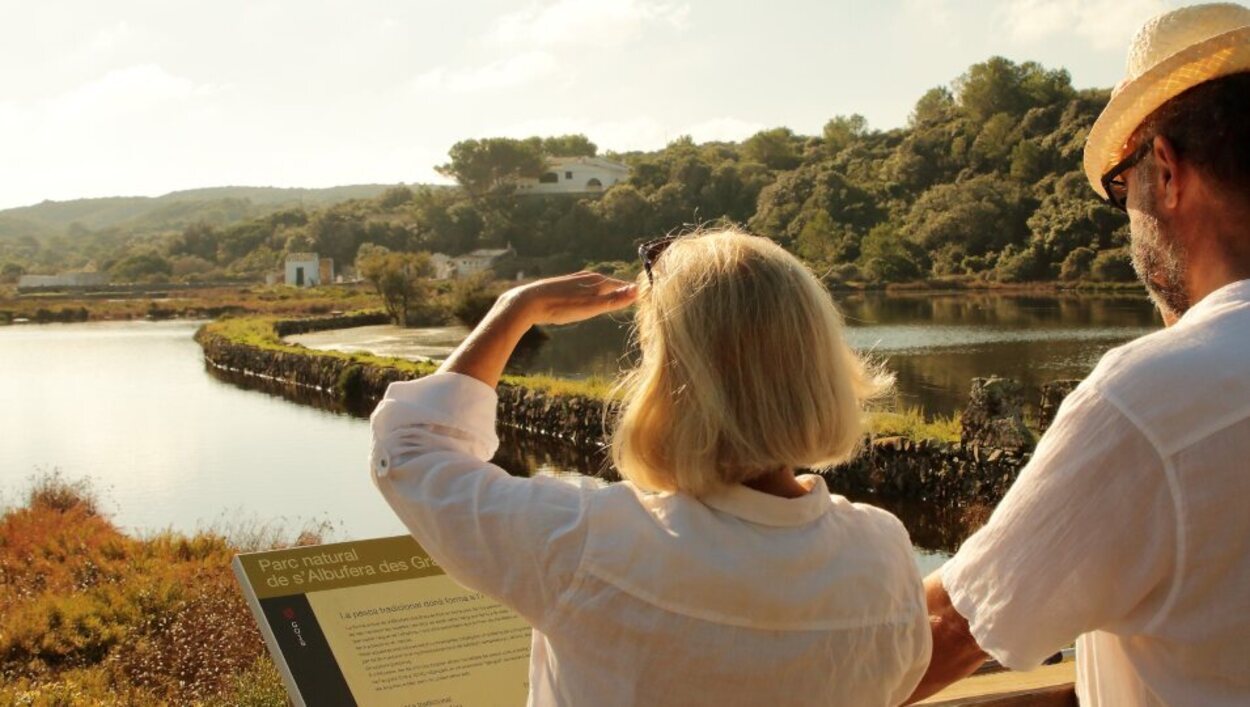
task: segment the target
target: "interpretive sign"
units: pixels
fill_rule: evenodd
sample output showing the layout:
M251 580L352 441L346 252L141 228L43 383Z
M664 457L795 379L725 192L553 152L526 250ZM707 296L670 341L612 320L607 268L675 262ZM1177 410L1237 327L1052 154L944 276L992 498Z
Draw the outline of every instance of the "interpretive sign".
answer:
M385 707L519 705L526 703L531 628L513 612L481 594L464 589L449 578L410 535L244 554L234 559L235 573L296 706L364 705Z

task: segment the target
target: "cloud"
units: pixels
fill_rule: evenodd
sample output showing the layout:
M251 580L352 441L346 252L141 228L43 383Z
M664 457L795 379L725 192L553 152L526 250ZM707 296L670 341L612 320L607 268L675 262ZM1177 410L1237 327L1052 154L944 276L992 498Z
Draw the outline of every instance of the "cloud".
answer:
M132 26L126 21L120 21L98 30L86 44L86 49L94 53L102 53L111 52L121 47L134 43L138 34Z
M949 0L904 0L903 6L904 16L918 20L931 31L945 33L951 29L954 24L954 11Z
M47 106L48 117L60 120L75 120L83 118L97 120L131 114L146 114L163 105L217 92L221 87L196 84L188 78L174 75L156 64L143 64L110 71L99 78L79 86L53 99Z
M159 182L160 186L142 191L169 190L196 178L197 172L190 166L202 150L212 159L224 153L218 136L231 130L230 114L221 103L235 97L229 87L199 83L152 63L114 69L44 100L0 103L0 135L8 137L5 162L0 163L0 183L10 204L73 196L135 193L137 181Z
M502 90L524 86L556 75L560 67L555 57L546 51L531 51L475 67L452 69L442 66L427 71L413 80L413 87L420 92L476 93Z
M1176 3L1166 0L1012 0L1000 7L998 19L1011 38L1024 43L1037 44L1059 35L1075 35L1087 41L1094 50L1123 52L1142 23L1151 17L1167 10Z
M638 38L648 26L656 25L679 29L685 29L690 9L688 4L672 4L650 0L555 0L500 17L487 37L503 44L515 44L545 46L568 45L619 46Z

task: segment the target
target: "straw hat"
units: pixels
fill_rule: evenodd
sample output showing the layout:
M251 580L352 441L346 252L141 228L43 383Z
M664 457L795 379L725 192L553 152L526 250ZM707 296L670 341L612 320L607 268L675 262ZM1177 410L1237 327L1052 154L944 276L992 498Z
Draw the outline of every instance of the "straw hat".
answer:
M1091 129L1084 149L1084 169L1088 180L1098 194L1106 197L1100 178L1121 159L1128 140L1143 121L1166 102L1196 85L1231 74L1250 71L1250 9L1230 2L1186 7L1160 15L1146 22L1134 38L1129 50L1126 77L1113 91L1110 101Z

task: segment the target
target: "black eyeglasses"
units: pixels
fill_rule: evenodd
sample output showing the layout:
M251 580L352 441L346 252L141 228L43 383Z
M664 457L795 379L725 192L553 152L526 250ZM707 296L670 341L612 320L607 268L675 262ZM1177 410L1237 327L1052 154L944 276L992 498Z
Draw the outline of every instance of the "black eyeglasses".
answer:
M1150 152L1153 146L1153 141L1147 140L1132 153L1118 163L1102 177L1101 182L1106 196L1104 200L1108 205L1127 212L1127 205L1128 185L1123 173L1134 166Z
M652 268L660 256L679 236L667 236L661 238L646 242L640 245L638 249L638 253L643 265L644 270L648 278L649 283L653 283Z

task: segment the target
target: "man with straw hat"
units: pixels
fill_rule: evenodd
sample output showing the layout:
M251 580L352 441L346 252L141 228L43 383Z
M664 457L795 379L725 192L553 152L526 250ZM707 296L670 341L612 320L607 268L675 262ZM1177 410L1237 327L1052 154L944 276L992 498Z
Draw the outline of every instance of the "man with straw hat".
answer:
M1094 190L1130 215L1133 264L1169 327L1109 352L1063 406L1029 464L987 523L925 584L934 642L932 662L914 700L974 671L987 654L1013 670L1031 669L1075 639L1078 696L1082 705L1250 705L1250 9L1230 3L1185 7L1152 19L1140 30L1130 47L1127 77L1116 89L1087 139L1083 166Z

